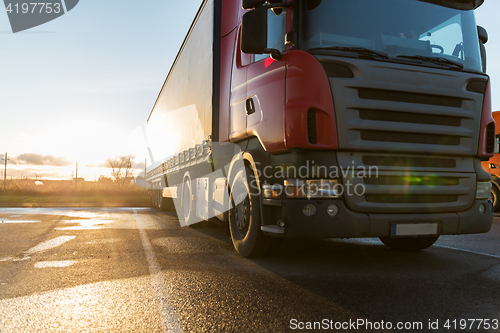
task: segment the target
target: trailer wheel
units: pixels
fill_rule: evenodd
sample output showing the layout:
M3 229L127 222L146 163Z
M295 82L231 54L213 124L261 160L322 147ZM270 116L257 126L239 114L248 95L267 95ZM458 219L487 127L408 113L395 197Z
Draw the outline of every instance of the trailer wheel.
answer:
M384 237L380 237L380 240L388 247L392 250L401 251L416 251L428 248L434 244L438 240L439 236L434 236L430 237L406 237L396 238Z
M184 178L182 193L182 200L181 204L184 221L188 226L194 223L196 217L195 214L195 198L191 178L188 172Z
M494 185L492 185L491 193L491 197L490 198L493 202L493 210L496 211L497 211L500 205L500 192L496 186Z
M231 187L230 202L236 205L229 210L229 222L230 232L233 244L237 252L244 257L262 257L267 255L274 249L276 249L281 239L274 238L264 235L261 229L259 200L258 196L250 191L247 179L245 177L245 172L250 181L254 175L248 167L237 172Z
M153 190L152 189L151 194L152 205L154 209L158 209L159 205L158 204L158 192L157 190Z
M164 198L162 195L161 190L159 193L159 200L158 207L160 211L167 211L173 209L174 206L173 199L169 198Z

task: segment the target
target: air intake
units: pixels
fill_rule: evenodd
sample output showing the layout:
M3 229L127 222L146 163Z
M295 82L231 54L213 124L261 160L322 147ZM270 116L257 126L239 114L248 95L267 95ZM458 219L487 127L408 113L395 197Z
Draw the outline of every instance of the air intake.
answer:
M486 147L487 153L494 153L495 151L495 123L489 123L487 126L487 140Z
M307 122L308 140L310 144L317 144L317 133L316 118L316 114L315 110L308 110L307 115Z
M359 98L364 99L410 103L452 107L458 108L462 107L462 101L460 98L437 95L414 93L398 91L376 89L364 88L358 89Z

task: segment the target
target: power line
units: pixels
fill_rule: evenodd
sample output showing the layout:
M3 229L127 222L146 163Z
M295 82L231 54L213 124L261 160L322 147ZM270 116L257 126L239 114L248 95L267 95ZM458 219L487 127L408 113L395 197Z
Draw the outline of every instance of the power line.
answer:
M76 170L75 185L75 194L77 191L78 175L78 160L76 163Z
M5 153L5 158L3 158L4 162L4 195L6 195L6 181L7 167L8 155L9 154Z

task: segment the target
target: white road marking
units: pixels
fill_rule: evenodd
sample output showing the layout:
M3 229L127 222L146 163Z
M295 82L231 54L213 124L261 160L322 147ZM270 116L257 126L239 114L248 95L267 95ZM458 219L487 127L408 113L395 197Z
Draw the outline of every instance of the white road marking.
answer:
M168 302L170 296L163 286L165 286L166 282L162 276L161 269L158 263L150 242L140 220L141 219L134 208L134 214L146 257L152 279L151 283L156 295L157 300L158 302L160 315L163 329L163 332L183 332L176 312L173 306Z
M480 255L495 258L500 259L500 256L495 255L486 253L478 252L470 250L462 249L448 246L442 245L435 245L432 247L438 247L445 248L453 250L465 252Z
M61 236L44 242L39 244L36 246L24 252L27 255L33 254L35 253L44 251L60 246L65 243L77 237L75 236Z
M25 256L21 258L17 258L13 259L14 262L18 262L28 260L31 258L29 256Z
M69 260L67 261L49 261L39 262L35 263L34 267L37 268L59 268L68 267L76 263L76 261Z
M38 220L1 220L0 223L11 224L28 223L39 223L42 221Z

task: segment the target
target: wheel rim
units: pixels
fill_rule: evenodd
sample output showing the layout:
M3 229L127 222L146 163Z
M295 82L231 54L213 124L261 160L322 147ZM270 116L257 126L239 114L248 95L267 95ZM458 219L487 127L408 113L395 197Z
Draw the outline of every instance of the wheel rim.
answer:
M495 207L497 203L498 198L497 198L496 194L492 189L490 198L493 202L493 207Z
M236 207L234 211L234 217L237 231L240 237L243 238L247 235L249 227L250 208L250 204L248 199L248 195L241 193L236 198L239 203Z
M182 203L184 216L186 222L188 221L191 209L191 199L190 188L186 181L186 184L184 185L183 198L183 205Z

